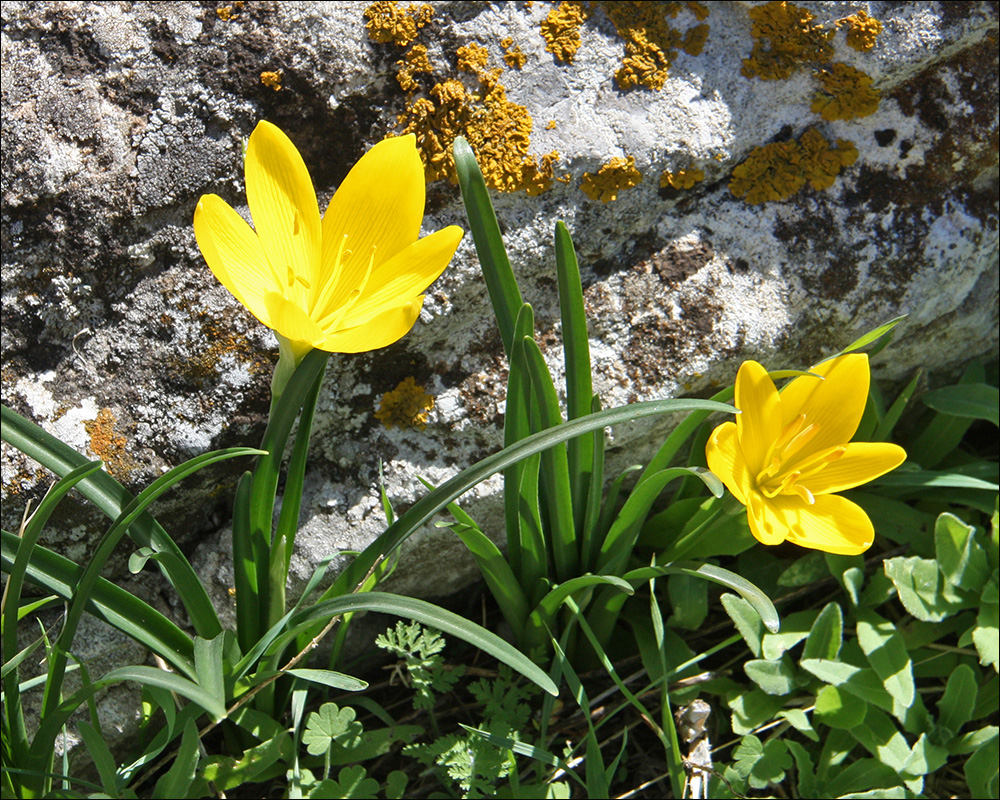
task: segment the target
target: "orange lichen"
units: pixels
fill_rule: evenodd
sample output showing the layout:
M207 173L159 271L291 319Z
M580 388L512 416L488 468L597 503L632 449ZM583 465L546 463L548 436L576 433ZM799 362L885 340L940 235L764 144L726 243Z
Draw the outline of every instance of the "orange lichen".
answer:
M835 34L835 29L827 30L820 24L812 24L814 17L809 11L789 3L773 0L765 4L751 8L748 14L753 22L751 34L755 42L750 57L743 60L741 74L748 78L755 77L765 80L787 79L798 66L805 64L829 61L835 52L829 42Z
M691 168L679 170L675 172L665 171L660 175L660 188L689 189L705 178L704 170Z
M804 187L807 182L815 189L820 190L830 187L843 167L853 164L859 154L852 142L839 139L833 147L816 129L808 129L798 141L792 140L770 144L754 149L745 161L734 168L729 186L731 193L751 204L787 199Z
M621 89L630 89L641 85L653 90L660 90L667 79L669 67L676 58L679 48L692 55L700 53L707 39L710 27L706 24L697 25L682 33L669 24L667 17L676 17L683 7L679 2L656 3L623 1L597 3L607 15L624 41L626 54L614 77ZM708 9L700 4L686 4L699 21L707 17Z
M397 72L397 80L403 90L411 93L417 91L420 87L414 76L419 73L433 73L433 67L428 58L426 45L416 44L407 52L401 60L396 62Z
M556 129L557 125L557 124L555 120L549 120L546 124L545 129L548 130L552 130Z
M860 52L865 52L870 50L875 46L876 40L882 29L881 22L871 17L863 10L859 10L857 13L837 22L838 27L844 24L848 26L847 42L848 46Z
M510 67L519 70L523 68L527 61L527 55L521 51L520 47L513 44L513 39L510 37L505 37L500 43L505 52L503 59L506 64Z
M826 120L849 120L869 116L877 110L880 99L880 92L873 87L871 77L849 65L840 62L829 65L829 69L822 69L816 74L821 84L820 91L814 96L811 106L812 111L819 114Z
M433 8L427 4L418 5L414 4L402 9L395 0L380 0L371 4L364 12L369 39L381 43L393 43L399 46L407 46L415 40L419 30L430 22L433 16Z
M546 50L554 55L557 60L570 63L581 44L580 27L589 14L581 2L574 2L570 0L566 0L557 7L551 10L541 25L541 34L546 42Z
M693 13L695 17L699 22L703 22L709 15L709 10L707 6L700 2L685 2L684 5L687 9Z
M282 78L281 71L265 71L260 74L261 83L275 91L279 91L283 88L281 84Z
M630 156L626 159L618 157L613 158L599 169L597 173L585 172L582 177L581 186L582 191L592 199L606 203L616 200L619 191L636 186L641 182L641 174L636 167L634 157Z
M116 418L111 409L103 408L98 411L96 419L84 421L85 430L90 438L89 447L92 452L103 461L108 473L119 480L125 480L137 465L127 448L127 440L123 435L115 430Z
M478 75L485 70L488 60L488 52L487 48L473 42L469 44L458 48L456 52L457 60L456 66L459 70L473 74Z
M222 21L227 22L237 16L244 6L244 0L234 0L233 4L218 7L216 10L217 15Z
M434 407L435 401L433 396L425 392L424 387L417 384L413 377L408 377L397 385L395 389L385 393L375 416L385 427L390 429L394 427L424 429L428 420L428 412Z

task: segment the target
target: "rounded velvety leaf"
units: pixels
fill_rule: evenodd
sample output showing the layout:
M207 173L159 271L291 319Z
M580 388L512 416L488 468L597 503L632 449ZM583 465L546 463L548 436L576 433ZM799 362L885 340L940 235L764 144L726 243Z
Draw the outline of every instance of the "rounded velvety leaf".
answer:
M322 281L326 281L337 272L336 256L344 234L348 236L346 246L350 253L344 260L339 280L350 287L348 291L358 286L373 256L375 267L387 261L418 238L425 204L425 174L416 146L416 137L412 134L383 140L372 147L352 168L330 201L323 218Z
M282 283L282 292L294 299L300 307L305 307L310 289L320 281L320 260L322 249L322 230L315 190L304 161L292 142L280 129L263 120L255 128L249 139L245 163L247 197L256 230L266 255Z
M264 254L259 238L242 217L216 194L203 195L196 206L193 225L197 242L206 262L219 281L265 326L273 328L264 298L268 292L280 291L280 285Z
M847 443L854 435L860 422L868 397L870 375L867 354L849 354L831 360L809 370L823 377L801 376L792 381L781 393L780 410L782 425L787 425L800 414L806 414L806 424L817 425L817 432L796 456L795 461L799 462L833 446Z
M755 361L745 361L739 369L735 384L735 405L741 412L736 419L739 442L749 470L754 475L761 471L770 448L781 434L782 429L778 394L773 382L763 367Z
M386 309L394 307L423 293L445 269L453 256L464 234L461 228L453 225L415 241L391 259L374 270L361 295L342 320L341 327L352 327L365 323Z
M726 422L715 428L706 445L706 458L709 469L718 476L733 495L745 505L752 485L751 476L739 444L736 423Z
M797 545L836 554L855 555L862 553L870 547L874 538L873 525L864 511L854 503L838 495L828 495L816 496L814 504L808 504L798 496L781 495L768 502L777 524L782 524L787 532L787 540Z
M329 333L322 343L315 346L330 352L353 353L365 352L382 348L395 342L410 331L419 316L424 299L422 295L404 304L385 310L362 325Z

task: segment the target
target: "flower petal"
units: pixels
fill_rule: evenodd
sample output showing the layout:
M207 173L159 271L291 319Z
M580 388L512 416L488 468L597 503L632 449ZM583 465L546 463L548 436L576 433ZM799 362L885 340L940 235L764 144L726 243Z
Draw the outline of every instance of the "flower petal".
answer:
M324 349L323 344L327 337L326 333L294 302L288 299L283 293L271 292L264 297L268 312L273 323L272 328L291 342L294 350L302 350L304 345L315 348Z
M302 157L287 136L274 125L262 120L256 127L249 139L245 163L247 197L257 234L276 274L280 277L285 295L296 299L299 306L306 308L308 295L319 283L322 230L315 190Z
M803 484L815 495L833 493L849 489L868 482L898 467L906 458L906 451L897 445L886 443L855 442L847 445L843 456L827 465L817 473L803 480Z
M421 295L407 302L383 311L363 324L327 334L323 342L314 346L329 352L352 353L365 352L382 348L392 344L410 331L419 316L424 297Z
M706 445L706 457L709 469L719 477L734 496L746 506L752 486L750 474L738 440L737 425L733 422L725 422L715 428Z
M414 242L374 271L366 286L365 291L341 321L341 327L353 327L364 323L388 308L399 306L402 301L410 300L423 292L443 271L453 256L464 234L463 230L456 226L450 226Z
M856 504L838 495L824 495L815 498L815 504L808 505L798 497L780 496L774 499L773 507L776 518L781 519L787 527L787 540L797 545L836 554L853 555L862 553L870 547L874 538L873 525L865 512Z
M778 438L782 430L781 417L779 411L779 396L773 382L763 367L755 361L745 361L739 369L735 384L735 404L741 412L736 418L739 442L749 470L754 475L760 472L770 447Z
M788 533L788 528L783 515L779 513L773 498L768 498L755 491L748 493L747 513L751 531L754 537L763 544L770 545L778 544L784 541Z
M822 380L809 376L802 376L792 381L780 394L782 426L787 425L799 414L805 414L807 424L815 424L818 429L815 435L796 456L795 462L806 460L814 454L833 446L848 443L857 430L867 401L870 377L868 358L866 354L850 354L830 360L812 369L814 373L823 376Z
M207 264L222 284L267 327L273 327L263 297L269 292L280 291L280 287L267 259L257 235L239 214L216 194L203 195L197 205L194 216L194 230L197 242Z
M344 235L348 237L346 246L351 254L345 261L339 282L349 284L349 290L357 287L369 264L374 246L376 268L418 239L425 203L425 173L416 145L416 138L413 134L383 140L372 147L352 168L330 201L322 220L323 236L323 283L335 274L337 253Z

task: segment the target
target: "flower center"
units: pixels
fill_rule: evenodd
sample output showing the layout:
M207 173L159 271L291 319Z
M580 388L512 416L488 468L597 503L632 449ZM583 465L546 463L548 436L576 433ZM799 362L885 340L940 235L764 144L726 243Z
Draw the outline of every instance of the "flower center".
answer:
M764 461L765 467L756 475L756 483L763 495L772 498L780 494L795 494L809 504L815 503L815 496L804 483L831 463L841 458L846 451L846 447L842 445L829 448L803 460L796 458L805 445L819 433L819 426L815 423L806 424L805 414L800 414L788 424L782 433L769 448Z

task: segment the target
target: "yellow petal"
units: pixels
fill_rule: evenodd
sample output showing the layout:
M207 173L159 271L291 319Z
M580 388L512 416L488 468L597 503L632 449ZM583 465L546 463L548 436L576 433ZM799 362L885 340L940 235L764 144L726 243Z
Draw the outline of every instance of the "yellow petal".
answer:
M197 205L194 216L194 231L200 249L209 267L223 285L267 327L272 327L264 296L269 292L280 291L280 286L265 256L259 238L241 216L217 195L203 195Z
M736 419L739 442L750 472L755 475L765 466L764 461L771 446L778 438L782 430L779 408L779 396L773 382L763 367L755 361L744 361L738 372L735 385L735 404L741 412Z
M854 503L838 495L824 495L815 498L815 504L809 505L797 497L781 496L774 498L773 506L775 517L782 520L787 527L787 540L797 545L836 554L857 555L867 550L873 542L874 532L872 524L866 513Z
M857 442L846 445L846 450L843 456L827 465L820 471L804 480L803 484L814 494L829 494L852 488L868 482L898 467L906 458L906 452L896 444Z
M322 343L315 346L329 352L352 353L365 352L382 348L392 344L410 331L419 316L424 299L422 295L407 302L386 310L361 325L328 333Z
M283 293L298 300L299 307L306 307L306 298L319 281L322 230L315 191L305 164L296 148L284 133L272 124L262 121L256 127L249 139L245 164L247 197L257 234L274 271L282 279Z
M755 491L751 491L748 495L747 513L751 531L755 538L767 545L774 545L783 542L788 534L788 529L783 516L778 510L774 503L774 499L768 498Z
M388 138L376 144L354 165L332 198L323 217L323 282L328 281L335 271L337 251L345 233L348 237L346 245L351 254L345 261L341 279L353 288L357 286L368 267L373 247L376 267L385 262L418 238L425 202L425 179L423 166L416 149L416 137L412 135Z
M737 427L734 422L726 422L715 428L706 445L706 457L709 469L719 477L734 496L745 505L752 486L751 477L738 441Z
M464 234L461 228L453 225L425 237L407 247L387 262L374 270L361 296L341 322L341 327L353 327L364 323L388 308L394 307L421 294L443 271L453 256Z
M271 292L266 295L264 299L270 316L273 323L271 327L291 342L294 350L302 351L304 345L315 348L324 349L322 345L328 335L296 304L287 298L283 293Z
M787 425L800 414L806 414L806 424L815 424L818 429L816 434L796 456L795 462L804 461L814 454L833 446L848 443L855 433L864 411L869 389L870 373L867 354L848 354L828 361L809 371L822 375L823 380L808 376L797 377L782 391L780 404L782 424Z

